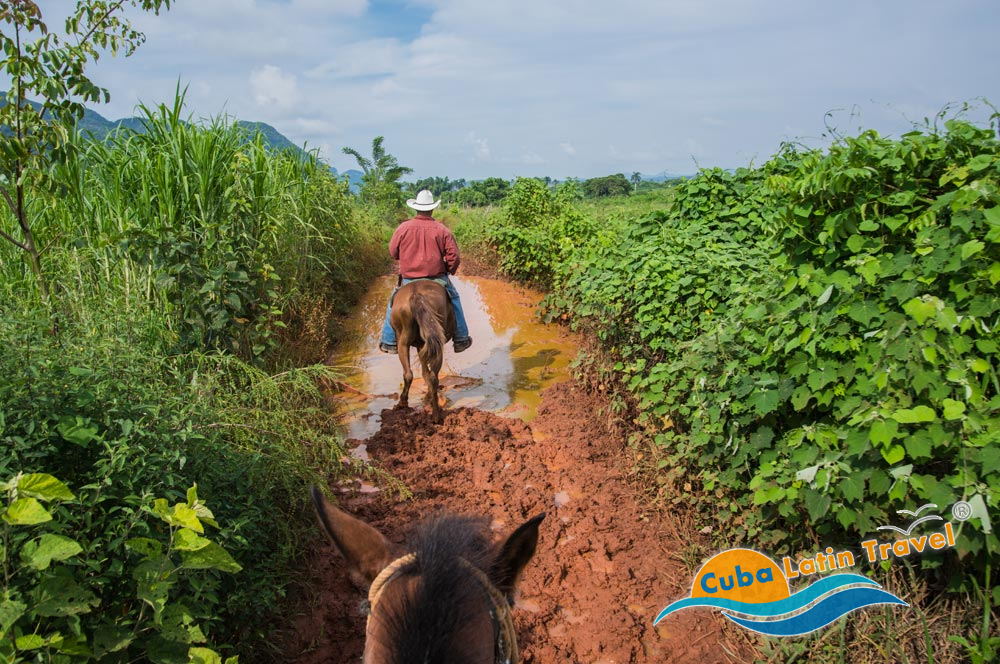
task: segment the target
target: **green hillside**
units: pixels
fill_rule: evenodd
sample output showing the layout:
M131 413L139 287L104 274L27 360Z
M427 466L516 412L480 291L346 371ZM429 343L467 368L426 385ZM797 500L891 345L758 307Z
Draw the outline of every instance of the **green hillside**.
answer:
M97 112L90 109L85 109L84 115L77 126L82 134L92 136L95 140L103 141L112 132L120 128L145 134L145 126L143 120L137 117L131 117L109 120ZM288 149L302 156L306 155L305 150L291 141L272 126L262 122L258 122L238 120L235 124L251 133L258 132L263 136L266 144L271 148L278 151ZM0 106L6 104L6 97L5 92L0 92ZM0 133L6 134L10 131L8 127L0 127ZM41 108L39 103L28 100L29 104L36 108ZM335 174L337 170L331 169Z

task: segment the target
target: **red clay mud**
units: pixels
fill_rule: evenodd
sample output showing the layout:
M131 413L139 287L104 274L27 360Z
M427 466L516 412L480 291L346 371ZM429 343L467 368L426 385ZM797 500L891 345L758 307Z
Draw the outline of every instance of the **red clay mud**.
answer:
M688 545L667 527L670 516L647 507L623 470L623 451L597 418L600 401L569 382L546 389L538 415L530 424L478 410L461 408L446 411L444 425L434 426L424 410L385 410L382 429L364 443L373 461L404 482L413 491L413 500L403 501L372 493L341 495L341 505L380 529L391 541L402 542L409 527L439 510L491 516L498 539L540 511L549 514L541 526L539 547L522 578L514 614L524 663L739 662L754 658L746 638L707 609L677 612L657 628L652 621L661 608L689 592L692 574L672 553ZM299 619L289 658L297 664L359 661L364 637L363 592L350 584L342 570L342 559L330 544L321 544L309 559L315 595Z

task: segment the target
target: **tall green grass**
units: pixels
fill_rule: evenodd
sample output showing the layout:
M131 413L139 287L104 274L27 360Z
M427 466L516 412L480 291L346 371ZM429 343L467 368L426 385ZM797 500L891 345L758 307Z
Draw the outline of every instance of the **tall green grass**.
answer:
M378 259L385 230L353 207L347 185L333 177L327 167L309 155L271 152L261 135L249 133L228 119L218 118L197 126L182 118L183 99L179 96L171 106L139 107L145 132L118 131L102 143L77 135L70 146L76 158L52 168L53 190L32 192L29 209L36 236L47 249L42 259L47 279L66 295L57 301L68 313L107 290L135 297L161 313L165 331L174 337L178 350L214 348L232 351L247 360L265 364L278 348L278 338L297 310L298 299L322 294L326 305L337 307L357 295L382 262ZM16 247L7 243L0 245L0 274L6 295L20 298L33 292L33 279Z
M71 578L100 602L76 617L6 613L0 655L19 662L36 655L82 662L108 634L133 634L133 640L105 661L174 661L162 653L176 651L183 661L193 631L173 631L167 641L142 626L149 599L137 590L136 570L142 559L124 543L137 536L162 540L167 534L149 511L153 497L182 502L191 484L212 509L221 528L210 536L244 568L238 575L198 569L169 588L168 603L182 605L210 642L256 660L281 659L270 647L269 629L291 583L303 538L313 537L312 520L303 510L308 484L325 482L344 472L339 434L320 387L335 376L326 367L294 368L323 358L336 330L332 322L383 266L384 227L354 206L347 187L314 157L270 150L261 137L222 117L196 125L182 117L183 98L170 105L142 106L144 132L121 131L100 142L78 135L71 142L72 159L51 168L50 189L29 191L29 217L43 252L44 276L54 288L44 301L18 247L0 242L0 460L0 483L20 473L49 473L66 483L77 497L54 508L56 527L80 542L83 552L44 572ZM19 546L37 536L30 526L17 526L0 596L30 608L43 576L19 564ZM18 650L12 635L81 633L87 645L50 640L31 655ZM5 208L0 223L13 223Z

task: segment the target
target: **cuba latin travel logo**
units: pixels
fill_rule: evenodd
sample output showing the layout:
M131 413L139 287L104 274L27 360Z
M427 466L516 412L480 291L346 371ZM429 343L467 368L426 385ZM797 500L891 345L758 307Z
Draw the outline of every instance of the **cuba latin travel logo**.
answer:
M781 567L767 556L754 550L739 548L724 551L710 558L701 568L695 577L690 597L671 603L655 618L654 625L678 610L695 607L719 608L728 619L752 631L771 636L797 636L818 630L850 612L869 606L883 604L909 605L867 577L854 573L840 572L823 577L795 593L790 592L789 579L851 568L857 563L853 552L846 550L835 552L829 546L826 551L802 559L794 566L789 557L783 559ZM878 530L896 530L905 537L887 543L872 539L860 543L869 564L922 552L926 549L938 550L955 546L955 534L951 523L945 523L943 531L921 536L910 536L916 525L929 520L944 520L936 516L918 518L907 530L885 525ZM973 511L967 503L961 502L953 506L953 516L960 521L967 520ZM937 505L928 504L913 512L901 509L898 513L916 516L923 510Z
M790 592L787 579L777 564L765 555L749 549L731 549L715 555L704 564L695 578L690 597L670 604L655 618L654 625L677 610L694 607L712 607L720 609L727 618L753 631L772 636L793 636L812 632L825 626L851 611L875 604L909 604L883 589L879 584L861 575L844 573L825 577L794 594Z

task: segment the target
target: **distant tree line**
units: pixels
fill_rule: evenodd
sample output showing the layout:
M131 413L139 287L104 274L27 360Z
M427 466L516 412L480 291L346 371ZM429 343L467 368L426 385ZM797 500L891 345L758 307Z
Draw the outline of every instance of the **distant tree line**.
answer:
M427 189L442 199L445 204L467 207L483 207L502 204L511 191L513 182L499 177L494 177L468 182L464 179L452 180L446 177L429 177L410 183L402 183L405 196L412 197L420 190ZM629 179L622 173L583 180L572 178L560 181L547 176L535 178L549 189L562 188L573 192L571 198L601 198L613 196L626 196L636 190L641 182L641 175L636 172ZM566 189L567 184L573 185Z
M344 153L354 157L363 171L360 193L361 200L374 209L378 215L390 223L406 213L403 203L407 198L414 198L419 190L428 189L446 204L467 207L479 207L494 206L503 203L512 189L513 182L496 176L469 182L464 179L451 180L447 177L430 177L411 182L401 181L402 176L413 171L409 167L401 166L395 158L384 149L383 137L379 136L372 141L372 157L367 157L351 147L342 148ZM582 198L596 199L617 196L628 196L642 184L641 174L634 171L629 179L621 173L583 180L570 178L561 182L548 177L535 178L548 189L558 190L563 198L575 199Z

